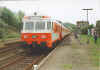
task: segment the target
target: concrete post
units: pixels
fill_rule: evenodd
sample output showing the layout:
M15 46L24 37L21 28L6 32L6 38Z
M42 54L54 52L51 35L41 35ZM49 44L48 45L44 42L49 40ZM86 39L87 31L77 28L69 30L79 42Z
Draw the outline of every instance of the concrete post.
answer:
M35 70L39 69L38 68L38 65L33 65L34 69Z

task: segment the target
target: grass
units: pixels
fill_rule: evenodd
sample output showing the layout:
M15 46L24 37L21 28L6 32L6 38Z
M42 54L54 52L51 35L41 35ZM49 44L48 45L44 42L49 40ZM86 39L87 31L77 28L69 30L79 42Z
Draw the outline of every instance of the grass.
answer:
M91 45L96 46L98 46L99 48L100 44L100 36L98 39L96 44L95 45L93 36L89 36L89 40L90 44L89 45L93 44ZM86 35L81 35L81 42L82 42L86 43L88 38L88 36Z
M7 35L7 38L19 38L21 36L18 34L11 34Z
M4 36L6 37L1 38L0 41L4 41L12 39L19 38L20 36L20 34L19 34L13 33L15 34L9 34Z
M94 65L96 66L100 66L99 63L100 65L100 60L99 62L100 58L100 38L98 38L97 43L94 43L94 40L92 36L89 36L89 44L87 45L89 49L88 49L90 53L90 57L93 62ZM81 41L82 43L86 43L87 42L88 36L86 35L81 35L80 38L81 36Z
M72 69L72 64L65 64L63 65L64 69Z

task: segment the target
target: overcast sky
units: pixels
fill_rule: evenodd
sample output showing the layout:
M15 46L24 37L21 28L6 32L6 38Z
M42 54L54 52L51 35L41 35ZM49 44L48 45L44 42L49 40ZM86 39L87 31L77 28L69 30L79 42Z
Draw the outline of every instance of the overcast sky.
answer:
M70 22L74 23L79 20L86 20L86 11L81 10L81 9L86 8L93 8L93 10L91 11L89 11L89 20L91 24L95 24L95 21L99 19L100 19L100 1L98 0L35 0L31 1L33 0L29 1L29 0L27 1L0 1L0 6L5 6L10 9L14 12L18 12L19 10L23 10L21 11L25 12L26 15L33 15L33 14L35 11L39 13L39 14L51 16L53 18L61 20L65 22Z

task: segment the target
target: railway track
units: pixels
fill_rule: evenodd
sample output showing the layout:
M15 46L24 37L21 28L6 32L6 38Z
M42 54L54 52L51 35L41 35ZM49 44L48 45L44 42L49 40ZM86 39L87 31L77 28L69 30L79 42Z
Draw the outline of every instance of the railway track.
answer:
M13 63L17 60L23 57L23 56L19 54L23 54L18 50L20 50L20 46L19 42L13 42L11 43L7 43L3 46L5 47L0 48L0 70L5 67L8 66ZM18 57L18 58L17 59L17 57ZM12 61L12 62L11 63L11 61Z
M17 58L16 59L12 59L12 61L10 61L0 67L0 70L31 70L33 67L33 65L39 63L39 60L40 62L43 58L44 57L46 56L44 55L38 55L36 56L17 56Z
M22 53L18 51L20 50L17 44L15 45L13 44L12 46L10 43L10 46L6 46L2 48L0 48L0 67L3 61L8 61L8 59L16 56L20 53Z
M5 63L2 63L1 67L0 65L0 70L5 70L3 69L9 67L9 66L14 64L18 61L20 61L25 57L23 56L14 56L16 57L12 57L8 59L8 62L7 59ZM3 60L3 62L4 62L4 61Z
M8 43L4 44L4 47L0 48L0 54L7 52L11 50L14 50L15 48L15 50L20 47L20 42L11 42L13 43Z
M43 51L37 50L37 53L35 49L35 52L32 52L34 53L29 55L29 52L28 54L24 53L27 51L23 52L18 52L16 51L21 49L20 48L12 47L8 47L3 49L2 49L0 53L0 70L27 70L32 69L34 64L36 64L44 58L47 54L43 53L41 52Z

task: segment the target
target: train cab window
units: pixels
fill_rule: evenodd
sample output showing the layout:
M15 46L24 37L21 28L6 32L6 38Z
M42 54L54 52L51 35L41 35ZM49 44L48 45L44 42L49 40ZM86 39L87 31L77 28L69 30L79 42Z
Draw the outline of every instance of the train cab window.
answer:
M44 30L45 28L45 22L41 21L40 22L36 22L35 28L36 32L38 30Z
M25 25L25 30L33 30L34 29L34 25L33 22L26 22Z
M52 24L49 20L49 22L47 22L47 28L48 30L52 28L52 27L51 23Z

